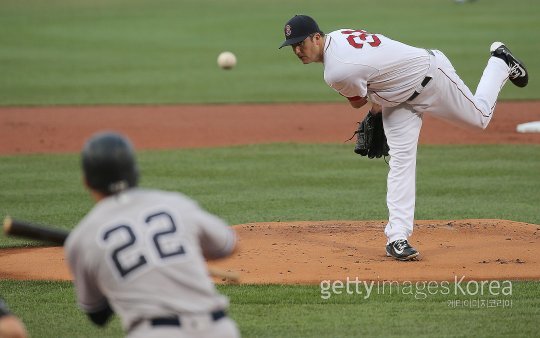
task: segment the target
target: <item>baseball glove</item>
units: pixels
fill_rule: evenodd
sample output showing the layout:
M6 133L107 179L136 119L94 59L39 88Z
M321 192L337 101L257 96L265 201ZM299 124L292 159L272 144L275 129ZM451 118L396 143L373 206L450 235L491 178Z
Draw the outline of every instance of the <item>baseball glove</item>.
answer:
M389 155L389 148L384 131L382 119L382 113L372 113L370 110L362 122L358 122L358 128L352 136L357 135L357 139L354 152L362 156L367 156L371 159Z

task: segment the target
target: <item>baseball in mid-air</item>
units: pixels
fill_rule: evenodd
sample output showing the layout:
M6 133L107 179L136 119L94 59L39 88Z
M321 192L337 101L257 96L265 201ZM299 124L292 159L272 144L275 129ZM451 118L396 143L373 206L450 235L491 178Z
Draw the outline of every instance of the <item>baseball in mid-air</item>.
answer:
M232 52L226 51L221 53L220 53L217 59L217 62L220 68L228 70L233 68L236 65L237 61L236 57Z

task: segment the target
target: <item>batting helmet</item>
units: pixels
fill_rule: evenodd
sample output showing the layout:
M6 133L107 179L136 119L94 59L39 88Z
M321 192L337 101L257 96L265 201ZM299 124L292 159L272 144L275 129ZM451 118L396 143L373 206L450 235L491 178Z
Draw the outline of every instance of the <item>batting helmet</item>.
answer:
M89 187L107 195L112 195L128 188L137 186L138 180L138 169L133 148L129 140L125 137L117 133L111 132L102 132L94 135L87 141L82 151L82 166L86 181Z

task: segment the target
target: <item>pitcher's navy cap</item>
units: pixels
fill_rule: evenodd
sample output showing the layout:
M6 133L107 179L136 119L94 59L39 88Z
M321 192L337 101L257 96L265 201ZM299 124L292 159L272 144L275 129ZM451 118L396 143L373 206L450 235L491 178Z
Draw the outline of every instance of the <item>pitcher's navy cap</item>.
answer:
M314 19L306 15L296 15L289 20L286 24L284 28L285 37L286 39L283 43L279 48L301 42L308 37L311 33L322 33Z

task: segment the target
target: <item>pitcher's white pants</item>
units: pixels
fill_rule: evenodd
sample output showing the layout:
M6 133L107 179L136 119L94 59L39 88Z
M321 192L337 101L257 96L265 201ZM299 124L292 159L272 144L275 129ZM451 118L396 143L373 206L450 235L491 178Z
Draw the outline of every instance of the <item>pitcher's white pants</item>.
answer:
M495 57L490 58L478 85L476 93L473 95L457 74L447 57L441 51L433 50L435 55L432 59L432 65L428 74L432 79L414 100L391 107L383 107L383 122L385 132L390 149L390 168L387 181L387 204L389 212L389 219L385 232L389 242L401 239L406 239L413 233L416 187L416 160L418 139L422 123L423 113L427 113L439 118L444 119L459 125L485 129L491 120L499 92L509 77L509 68L503 60Z

